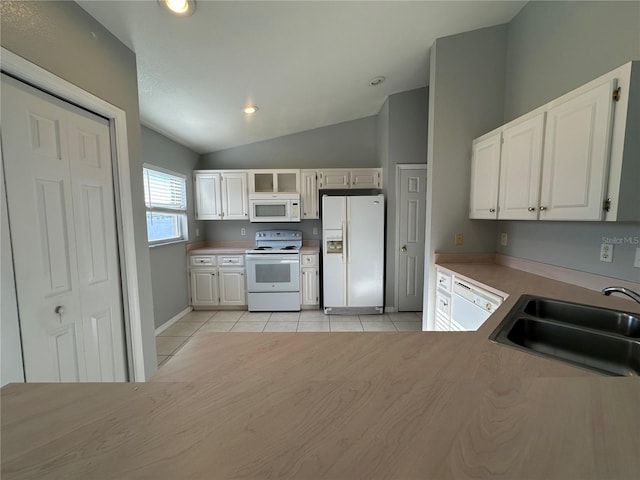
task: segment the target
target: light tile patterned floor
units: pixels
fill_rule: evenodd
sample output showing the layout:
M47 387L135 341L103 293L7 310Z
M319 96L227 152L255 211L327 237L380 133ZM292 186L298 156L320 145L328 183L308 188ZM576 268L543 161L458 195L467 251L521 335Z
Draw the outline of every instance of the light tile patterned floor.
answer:
M236 311L192 311L156 337L158 367L162 366L166 362L195 335L206 332L349 332L421 331L422 312L389 313L381 315L355 315L351 316L333 315L326 315L320 310L309 310L300 312L258 312Z

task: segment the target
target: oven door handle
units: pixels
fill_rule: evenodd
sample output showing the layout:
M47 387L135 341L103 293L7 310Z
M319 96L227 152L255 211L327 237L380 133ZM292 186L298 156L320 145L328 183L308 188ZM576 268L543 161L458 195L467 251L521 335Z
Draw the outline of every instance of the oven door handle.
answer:
M295 256L275 254L259 254L255 255L247 255L246 258L247 262L255 263L259 263L266 260L269 261L277 260L281 263L299 263L299 256Z

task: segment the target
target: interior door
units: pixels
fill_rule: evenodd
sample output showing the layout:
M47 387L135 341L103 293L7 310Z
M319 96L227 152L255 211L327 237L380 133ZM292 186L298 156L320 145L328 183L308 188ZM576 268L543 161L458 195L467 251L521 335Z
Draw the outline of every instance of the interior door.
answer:
M7 198L26 380L30 382L126 381L125 345L115 219L109 125L107 121L3 75L2 80L2 139L7 187Z
M423 304L424 256L426 205L426 168L406 169L402 168L398 173L399 184L397 212L399 216L398 253L397 291L399 311L421 311Z

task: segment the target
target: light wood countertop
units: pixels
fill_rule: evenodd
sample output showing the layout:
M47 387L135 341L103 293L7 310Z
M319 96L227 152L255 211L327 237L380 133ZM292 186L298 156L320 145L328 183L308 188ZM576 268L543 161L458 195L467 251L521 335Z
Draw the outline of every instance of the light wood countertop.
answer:
M478 332L288 333L197 334L148 384L11 384L2 389L2 478L79 478L176 479L181 478L412 479L500 478L507 479L636 479L640 474L640 381L636 378L608 377L488 342L487 337L523 292L639 312L632 302L497 265L445 264L447 268L509 294L508 298Z

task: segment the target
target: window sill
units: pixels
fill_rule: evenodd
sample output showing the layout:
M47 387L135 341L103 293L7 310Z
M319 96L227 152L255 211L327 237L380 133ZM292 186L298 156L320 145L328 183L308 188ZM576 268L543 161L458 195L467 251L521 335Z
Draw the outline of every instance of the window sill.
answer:
M153 248L165 246L174 245L188 242L188 240L184 239L180 239L182 240L173 240L165 242L150 244L149 243L149 248Z

